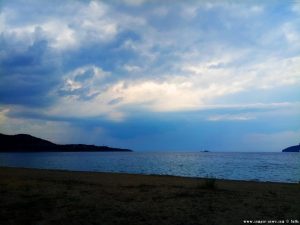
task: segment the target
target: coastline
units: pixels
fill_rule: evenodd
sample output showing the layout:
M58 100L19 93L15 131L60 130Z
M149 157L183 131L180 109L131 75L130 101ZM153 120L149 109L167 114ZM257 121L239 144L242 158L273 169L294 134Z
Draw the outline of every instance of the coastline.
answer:
M0 167L0 220L4 224L101 224L109 225L116 224L237 224L243 224L243 220L300 220L300 207L297 200L300 199L300 184L266 182L222 180L208 180L204 178L194 178L158 175L145 175L118 173L86 172Z

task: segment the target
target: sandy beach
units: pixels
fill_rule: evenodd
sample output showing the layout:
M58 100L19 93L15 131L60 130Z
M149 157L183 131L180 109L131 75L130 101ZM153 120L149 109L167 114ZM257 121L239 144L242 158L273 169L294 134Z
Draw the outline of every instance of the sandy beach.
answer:
M41 225L52 224L64 224L143 225L149 224L158 225L194 225L198 224L221 225L247 224L245 220L258 220L265 224L269 224L273 221L288 224L298 224L300 217L300 184L219 180L213 180L189 178L166 176L142 175L87 172L76 172L30 169L0 168L0 220L2 225L10 224L15 225L37 224Z

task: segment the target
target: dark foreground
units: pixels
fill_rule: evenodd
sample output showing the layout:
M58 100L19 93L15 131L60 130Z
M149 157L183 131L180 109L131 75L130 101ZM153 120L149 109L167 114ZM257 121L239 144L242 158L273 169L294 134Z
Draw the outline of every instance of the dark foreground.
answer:
M268 220L283 222L289 220L300 221L300 184L265 183L237 181L210 180L163 176L152 176L104 173L73 172L27 169L0 168L0 221L1 225L12 224L18 225L35 224L44 225L48 224L63 225L69 224L130 225L162 225L166 224L173 225L194 225L198 224L221 225L247 224L243 220L259 220L269 224Z

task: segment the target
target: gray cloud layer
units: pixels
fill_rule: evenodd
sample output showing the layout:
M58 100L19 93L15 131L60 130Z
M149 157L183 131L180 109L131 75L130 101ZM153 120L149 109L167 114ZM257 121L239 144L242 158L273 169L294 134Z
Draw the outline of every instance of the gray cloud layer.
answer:
M78 130L97 124L95 134L100 134L112 143L125 143L119 130L137 146L144 142L147 137L157 138L156 133L170 132L176 123L191 112L196 112L190 117L203 122L203 126L212 129L208 124L225 121L234 123L259 120L268 121L267 117L253 112L262 104L266 105L266 114L271 112L273 118L278 112L269 106L288 104L288 113L279 106L285 121L287 114L290 118L288 124L297 122L295 117L299 99L295 97L300 83L299 67L300 63L300 26L299 11L296 4L276 1L271 4L255 1L244 3L200 1L187 3L179 2L119 1L50 1L2 1L0 16L0 94L1 112L0 120L3 125L3 131L17 132L18 123L26 127L39 130L46 126L42 123L55 123L52 129ZM241 108L245 105L251 106L251 110L238 113L232 108L233 104ZM247 132L254 132L253 126L248 124ZM177 115L169 122L166 115ZM287 128L282 126L277 132L285 132ZM293 127L293 132L298 132L299 127ZM225 114L220 108L228 108ZM169 133L165 139L173 137ZM193 126L190 131L198 130ZM168 131L163 126L172 128ZM181 133L174 133L174 138ZM120 137L124 142L117 142Z

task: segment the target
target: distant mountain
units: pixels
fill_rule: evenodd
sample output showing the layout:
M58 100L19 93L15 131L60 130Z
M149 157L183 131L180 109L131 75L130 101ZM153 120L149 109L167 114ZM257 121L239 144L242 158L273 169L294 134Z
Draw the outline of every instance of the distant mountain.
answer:
M282 152L300 152L300 144L298 145L289 147L282 150Z
M23 134L11 135L0 134L0 152L131 152L132 150L127 149L113 148L105 146L100 146L80 144L70 144L62 145L53 143L49 141L38 138L27 134Z

